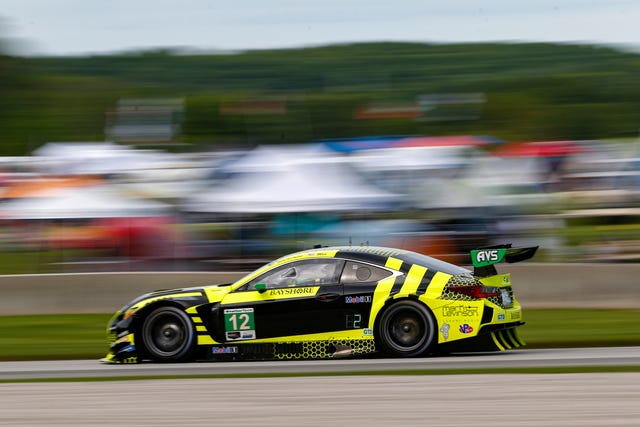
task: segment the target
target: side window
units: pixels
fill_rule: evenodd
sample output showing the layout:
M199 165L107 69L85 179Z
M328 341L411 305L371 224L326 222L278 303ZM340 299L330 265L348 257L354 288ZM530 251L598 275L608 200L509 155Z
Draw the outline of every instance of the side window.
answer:
M277 268L254 279L245 286L243 286L243 290L254 290L257 283L265 283L268 289L291 287L315 286L331 284L337 284L342 268L344 261L333 259L314 259L295 262Z
M347 261L341 277L341 281L343 284L364 283L369 283L376 282L390 276L393 272L374 266L351 261Z

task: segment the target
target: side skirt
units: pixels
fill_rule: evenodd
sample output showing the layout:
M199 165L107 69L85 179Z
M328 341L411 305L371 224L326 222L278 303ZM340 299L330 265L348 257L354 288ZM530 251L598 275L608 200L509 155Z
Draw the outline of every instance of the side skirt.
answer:
M248 343L209 345L201 349L201 356L207 360L226 361L243 360L285 360L308 359L323 359L353 357L372 353L376 351L374 339L361 340L316 341L281 343L266 343L254 344Z

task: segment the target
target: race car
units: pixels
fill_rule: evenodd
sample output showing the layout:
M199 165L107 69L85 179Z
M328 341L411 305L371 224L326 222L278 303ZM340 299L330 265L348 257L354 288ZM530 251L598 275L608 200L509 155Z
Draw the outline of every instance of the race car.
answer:
M425 356L441 352L506 350L524 345L515 332L523 324L521 308L512 291L510 274L498 274L494 265L502 261L515 262L531 258L538 247L513 248L509 244L471 251L473 271L412 251L380 247L318 247L288 255L271 262L233 283L153 292L131 301L113 316L107 327L110 350L102 361L106 363L179 362L194 360L296 359L352 357L376 353L402 357Z

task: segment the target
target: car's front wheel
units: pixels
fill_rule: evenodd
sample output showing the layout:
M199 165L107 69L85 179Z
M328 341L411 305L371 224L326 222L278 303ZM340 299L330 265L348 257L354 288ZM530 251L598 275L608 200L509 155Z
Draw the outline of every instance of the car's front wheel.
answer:
M183 311L176 307L166 306L153 310L144 320L140 333L146 354L154 361L167 362L177 362L187 360L191 354L194 346L195 334L193 325L187 314Z
M414 301L408 300L391 304L381 315L377 333L378 339L383 351L389 354L404 357L409 357L421 355L427 352L433 343L435 335L435 323L432 314L421 304Z

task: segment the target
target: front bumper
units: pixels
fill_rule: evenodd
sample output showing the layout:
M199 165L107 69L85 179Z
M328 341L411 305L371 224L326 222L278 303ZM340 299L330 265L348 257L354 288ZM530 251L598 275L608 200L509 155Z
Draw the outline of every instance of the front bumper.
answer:
M109 323L107 330L107 340L109 344L109 351L105 357L100 360L103 363L115 364L126 363L138 363L138 355L136 347L134 334L131 330L131 324L133 320L133 316L123 319L123 312L121 311L115 314Z
M111 342L109 351L105 357L100 360L101 362L114 364L115 363L138 363L138 355L136 349L134 337L133 333L123 334L120 338L115 338L113 342Z

